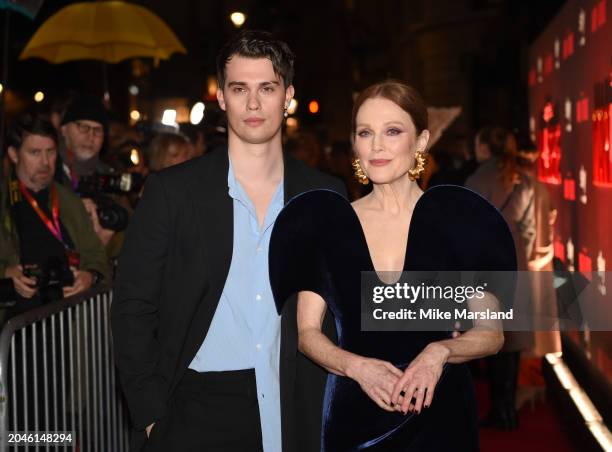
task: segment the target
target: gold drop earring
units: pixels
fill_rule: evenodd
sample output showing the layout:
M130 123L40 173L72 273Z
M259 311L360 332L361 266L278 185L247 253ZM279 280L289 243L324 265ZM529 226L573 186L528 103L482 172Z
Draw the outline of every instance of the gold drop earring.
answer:
M286 120L288 116L288 107L286 106L284 107L283 116Z
M416 163L414 168L410 169L408 172L409 177L411 181L415 181L419 179L421 175L425 168L426 161L425 152L421 151L416 151L415 155L415 159Z
M352 161L352 167L354 171L355 178L357 179L359 183L363 185L367 185L369 183L369 179L368 178L363 171L360 164L360 159L355 157L354 157Z

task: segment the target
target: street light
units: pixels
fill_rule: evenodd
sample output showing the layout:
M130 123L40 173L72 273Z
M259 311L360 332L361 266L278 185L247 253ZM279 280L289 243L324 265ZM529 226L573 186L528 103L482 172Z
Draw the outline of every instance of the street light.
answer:
M230 14L230 19L236 28L240 28L245 22L246 18L245 14L241 12L234 12Z
M4 84L0 83L0 95L3 91L3 85Z
M138 151L136 148L132 148L130 152L130 159L133 164L133 165L138 166L140 162L140 156Z
M132 110L130 113L130 118L135 122L137 122L141 117L141 113L137 110Z
M196 125L200 124L202 120L204 117L205 106L203 102L196 102L198 103L194 104L191 110L190 115L190 120L191 124Z
M311 100L308 106L310 114L314 114L318 113L319 109L319 104L316 100L312 100L312 102Z
M172 109L165 109L163 113L161 121L163 125L172 126L176 126L176 118L177 114L176 110Z
M34 98L35 102L39 103L43 101L45 97L43 92L41 91L39 91L35 93Z

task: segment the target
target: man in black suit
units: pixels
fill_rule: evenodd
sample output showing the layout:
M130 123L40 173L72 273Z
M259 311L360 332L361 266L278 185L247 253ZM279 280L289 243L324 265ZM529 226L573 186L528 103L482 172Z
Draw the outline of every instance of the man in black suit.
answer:
M142 198L130 224L120 262L111 312L115 357L135 429L131 444L132 450L163 451L175 450L186 451L310 451L319 450L322 402L326 373L298 353L295 302L287 303L281 319L276 315L268 278L267 251L272 224L282 205L298 193L322 187L346 194L342 183L283 155L281 140L282 121L293 94L293 55L287 45L262 32L245 31L233 38L220 52L217 65L219 85L218 100L228 119L228 150L220 150L149 176ZM329 317L325 320L328 332L332 327Z

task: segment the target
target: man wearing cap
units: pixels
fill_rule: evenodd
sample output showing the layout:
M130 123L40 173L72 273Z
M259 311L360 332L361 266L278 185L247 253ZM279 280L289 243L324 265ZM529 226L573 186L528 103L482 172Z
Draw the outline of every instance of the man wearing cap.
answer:
M107 173L113 171L109 166L100 161L99 155L103 145L106 131L108 126L108 115L101 101L91 96L76 97L69 106L62 120L61 133L64 140L64 145L60 150L63 166L60 176L64 185L71 185L76 190L79 179L84 176L89 176L95 173Z
M100 100L92 96L82 95L74 99L67 109L61 123L61 132L64 143L59 149L61 170L56 173L56 178L63 184L76 190L80 179L85 176L90 176L96 173L101 174L109 174L115 172L110 166L101 161L99 157L107 132L109 119L106 109ZM117 234L112 230L103 228L99 222L96 203L91 199L83 198L83 202L92 222L96 233L106 248L107 253L111 259L118 255L123 239L121 234ZM129 205L128 201L122 202L116 198L115 200L125 208Z

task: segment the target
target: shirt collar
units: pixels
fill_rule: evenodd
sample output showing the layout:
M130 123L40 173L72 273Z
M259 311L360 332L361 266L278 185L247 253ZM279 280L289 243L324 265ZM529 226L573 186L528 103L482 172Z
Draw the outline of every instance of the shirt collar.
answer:
M227 181L228 185L228 193L232 198L236 200L245 201L244 197L246 196L246 193L243 193L243 189L240 184L236 179L231 158L228 153L229 164ZM284 196L284 182L282 179L272 200L272 204L278 203L280 197L282 207Z
M237 180L235 176L231 159L228 154L229 161L228 176L228 193L231 198L242 203L249 211L252 216L256 218L255 210L247 194ZM284 180L281 180L271 201L264 223L264 229L270 226L284 205Z

